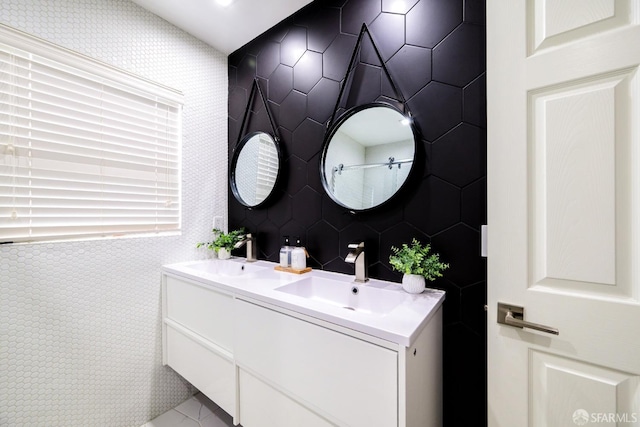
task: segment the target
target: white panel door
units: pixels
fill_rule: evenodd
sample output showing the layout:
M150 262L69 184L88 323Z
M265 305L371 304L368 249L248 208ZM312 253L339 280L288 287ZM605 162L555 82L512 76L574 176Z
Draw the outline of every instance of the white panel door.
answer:
M488 426L517 426L564 427L573 425L640 426L640 25L640 0L487 0L488 188ZM497 323L498 302L524 307L524 320L557 328L559 336Z

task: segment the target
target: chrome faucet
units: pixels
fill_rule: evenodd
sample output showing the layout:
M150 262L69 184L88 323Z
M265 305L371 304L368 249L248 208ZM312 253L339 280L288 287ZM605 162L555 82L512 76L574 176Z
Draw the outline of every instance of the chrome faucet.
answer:
M348 247L350 251L345 258L345 262L355 264L355 282L361 283L365 283L369 280L368 275L368 266L366 261L366 257L364 249L364 241L359 243L350 243Z
M251 233L247 233L242 239L234 245L235 250L236 249L246 245L246 262L253 262L257 261L257 246L256 239Z

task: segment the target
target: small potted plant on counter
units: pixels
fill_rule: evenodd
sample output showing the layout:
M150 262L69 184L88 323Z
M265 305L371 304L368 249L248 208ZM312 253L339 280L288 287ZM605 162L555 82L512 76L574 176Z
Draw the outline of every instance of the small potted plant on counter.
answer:
M214 240L210 242L203 242L197 243L196 247L199 248L205 246L210 250L214 250L219 259L229 259L231 255L231 251L235 246L239 242L243 239L245 232L244 228L242 228L226 233L219 229L213 229L214 236Z
M424 291L426 287L425 280L433 281L437 278L442 276L442 271L449 268L449 264L442 263L439 258L439 254L435 253L430 254L430 244L422 245L418 240L414 238L410 246L404 243L401 248L391 247L392 254L389 259L391 267L395 270L404 273L402 281L402 286L405 291L411 293L420 293Z

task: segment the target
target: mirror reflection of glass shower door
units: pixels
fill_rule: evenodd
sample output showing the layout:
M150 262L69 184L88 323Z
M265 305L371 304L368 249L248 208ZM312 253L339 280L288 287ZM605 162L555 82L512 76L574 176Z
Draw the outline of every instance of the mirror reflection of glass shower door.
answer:
M365 209L379 205L396 193L398 189L407 178L413 162L410 158L397 161L391 156L388 163L352 165L346 166L342 164L333 167L330 183L332 194L344 204L356 209Z
M365 194L364 170L360 169L352 168L343 169L343 165L339 165L333 168L331 183L334 196L344 204L356 209L364 209L367 198Z

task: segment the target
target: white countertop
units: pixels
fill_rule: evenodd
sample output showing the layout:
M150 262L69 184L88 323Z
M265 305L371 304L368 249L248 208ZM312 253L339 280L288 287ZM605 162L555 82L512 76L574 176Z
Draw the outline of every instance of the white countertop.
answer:
M190 279L212 287L299 313L319 319L405 346L410 347L417 336L442 304L446 292L427 288L422 294L410 294L404 291L399 283L370 279L367 283L361 284L352 282L355 276L318 270L303 274L275 271L274 267L278 264L266 261L259 261L245 264L244 258L234 258L225 261L213 260L190 261L162 266L162 272ZM310 277L342 282L366 290L375 290L374 297L399 299L402 301L390 311L383 314L356 311L276 290L282 286L309 278ZM237 264L244 264L247 269L237 276L216 273L207 269L207 263L221 263L230 263L234 270Z

